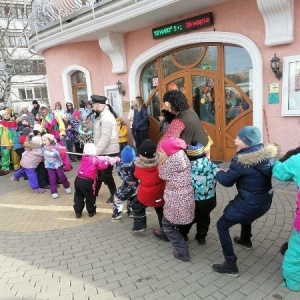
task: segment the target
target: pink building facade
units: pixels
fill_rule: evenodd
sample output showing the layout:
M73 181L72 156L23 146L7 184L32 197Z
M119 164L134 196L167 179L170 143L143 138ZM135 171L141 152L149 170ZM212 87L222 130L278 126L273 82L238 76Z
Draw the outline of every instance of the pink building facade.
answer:
M292 0L257 0L163 1L109 1L104 5L97 3L89 5L84 1L74 1L74 9L68 16L58 17L50 23L39 23L35 11L43 5L42 1L33 1L33 13L31 22L34 33L30 40L30 48L45 58L46 63L48 88L51 107L56 101L71 102L78 107L93 94L106 95L118 114L126 119L131 101L138 95L142 95L148 107L151 125L151 137L156 140L159 138L159 125L157 120L164 92L171 88L177 88L183 91L189 100L190 106L194 108L206 129L215 142L212 148L212 158L229 160L235 151L233 141L240 127L252 124L262 129L264 143L270 142L279 144L282 153L299 145L300 84L300 2ZM277 78L270 65L275 53L280 60L279 69L282 73L282 78ZM122 84L122 90L118 91L116 83L119 79ZM208 22L207 26L201 26L203 22Z

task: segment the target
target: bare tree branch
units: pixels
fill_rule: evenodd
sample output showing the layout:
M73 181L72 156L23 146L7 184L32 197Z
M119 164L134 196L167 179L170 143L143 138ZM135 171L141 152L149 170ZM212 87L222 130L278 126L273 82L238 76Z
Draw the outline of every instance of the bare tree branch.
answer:
M27 51L20 51L20 49L26 49L28 44L29 34L27 12L31 5L24 1L23 5L10 2L11 3L6 5L0 12L2 16L6 16L5 22L0 23L0 102L4 102L6 104L11 94L13 77L19 75L30 75L45 74L46 72L40 64L40 60L34 60L35 55L30 53ZM34 73L39 70L41 72Z

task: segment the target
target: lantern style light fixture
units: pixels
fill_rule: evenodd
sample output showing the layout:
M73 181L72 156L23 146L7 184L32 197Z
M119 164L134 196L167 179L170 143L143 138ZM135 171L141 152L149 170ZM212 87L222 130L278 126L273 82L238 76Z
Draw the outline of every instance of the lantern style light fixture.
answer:
M117 88L119 92L119 94L123 95L124 97L126 93L124 89L123 90L123 86L121 82L120 81L119 79L116 84Z
M278 79L281 79L282 77L282 73L279 69L279 66L280 60L276 55L275 53L274 56L271 60L271 68L274 73L275 73L275 77Z

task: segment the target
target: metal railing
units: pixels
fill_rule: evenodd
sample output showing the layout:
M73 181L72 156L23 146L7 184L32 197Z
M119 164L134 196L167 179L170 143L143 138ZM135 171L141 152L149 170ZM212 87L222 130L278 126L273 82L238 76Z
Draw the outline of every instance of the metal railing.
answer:
M36 33L46 27L52 23L61 22L69 16L86 12L87 11L94 10L98 8L108 4L112 2L118 2L118 0L32 0L32 12L29 17L29 25L32 31ZM133 0L131 4L139 2L139 0Z

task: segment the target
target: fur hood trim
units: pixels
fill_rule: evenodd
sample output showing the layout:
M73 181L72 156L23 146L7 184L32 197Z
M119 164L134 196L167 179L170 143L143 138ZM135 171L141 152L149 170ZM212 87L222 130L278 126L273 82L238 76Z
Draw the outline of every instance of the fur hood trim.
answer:
M155 157L153 158L147 158L149 159L142 157L136 157L135 161L134 161L136 166L144 169L146 168L150 168L157 167L159 165L161 158L158 152L157 152Z
M41 145L37 145L37 144L27 140L27 141L24 142L24 148L29 149L40 149L41 147Z
M278 154L279 153L279 149L277 145L273 144L269 144L256 151L243 154L238 154L237 157L237 162L246 167L250 167L258 164L266 160L271 158L275 158Z

